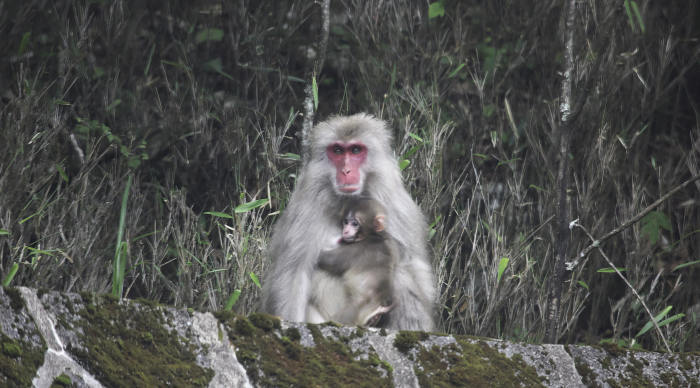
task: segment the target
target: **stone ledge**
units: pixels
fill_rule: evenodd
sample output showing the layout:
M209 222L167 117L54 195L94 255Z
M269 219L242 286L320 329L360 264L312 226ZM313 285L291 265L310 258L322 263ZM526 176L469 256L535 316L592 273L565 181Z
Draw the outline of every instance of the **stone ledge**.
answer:
M428 386L647 386L700 386L700 354L669 354L605 347L570 345L533 345L472 337L416 332L397 332L385 330L285 322L263 314L254 314L246 318L227 313L204 313L158 305L147 301L121 301L105 296L38 291L26 288L0 288L0 386L30 386L47 387L55 383L66 386L200 386L223 387L268 386L392 386L405 387Z

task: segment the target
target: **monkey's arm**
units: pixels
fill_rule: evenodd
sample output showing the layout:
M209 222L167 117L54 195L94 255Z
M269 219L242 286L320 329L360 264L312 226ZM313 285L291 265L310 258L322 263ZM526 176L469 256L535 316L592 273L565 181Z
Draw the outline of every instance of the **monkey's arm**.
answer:
M335 276L341 276L350 268L352 260L351 261L351 256L348 251L352 251L349 246L342 246L332 250L321 252L317 265L318 268L327 272Z

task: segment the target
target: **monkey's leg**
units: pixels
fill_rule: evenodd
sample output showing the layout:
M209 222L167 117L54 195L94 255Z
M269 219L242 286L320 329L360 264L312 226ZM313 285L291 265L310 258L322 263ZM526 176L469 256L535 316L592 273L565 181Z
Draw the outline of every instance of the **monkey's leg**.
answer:
M314 304L309 304L307 307L306 318L306 322L311 323L317 324L326 322L327 320L321 313L318 309Z

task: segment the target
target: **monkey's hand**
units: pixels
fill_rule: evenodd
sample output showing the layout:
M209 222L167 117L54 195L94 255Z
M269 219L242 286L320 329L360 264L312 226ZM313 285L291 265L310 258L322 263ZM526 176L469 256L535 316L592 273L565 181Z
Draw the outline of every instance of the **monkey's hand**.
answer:
M374 312L373 315L368 318L364 326L371 327L379 327L380 324L385 315L389 312L395 307L395 303L390 304L392 305L378 307Z

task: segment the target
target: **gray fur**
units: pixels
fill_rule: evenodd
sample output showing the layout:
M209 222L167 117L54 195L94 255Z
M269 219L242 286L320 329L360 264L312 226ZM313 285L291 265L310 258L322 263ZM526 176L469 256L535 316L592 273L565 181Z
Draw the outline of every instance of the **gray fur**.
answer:
M306 145L310 158L305 160L294 191L287 207L274 227L269 253L272 262L264 281L262 310L291 321L303 321L307 319L307 307L310 295L310 282L320 253L332 240L341 235L336 213L342 198L334 189L335 169L325 155L326 146L336 140L361 140L368 147L363 195L375 199L387 210L386 230L398 244L400 255L399 262L395 270L394 287L395 306L389 314L387 328L407 330L430 330L434 327L433 310L436 293L431 264L427 251L427 226L423 214L404 187L397 161L391 148L392 137L384 122L366 114L358 114L351 116L335 117L314 127Z

